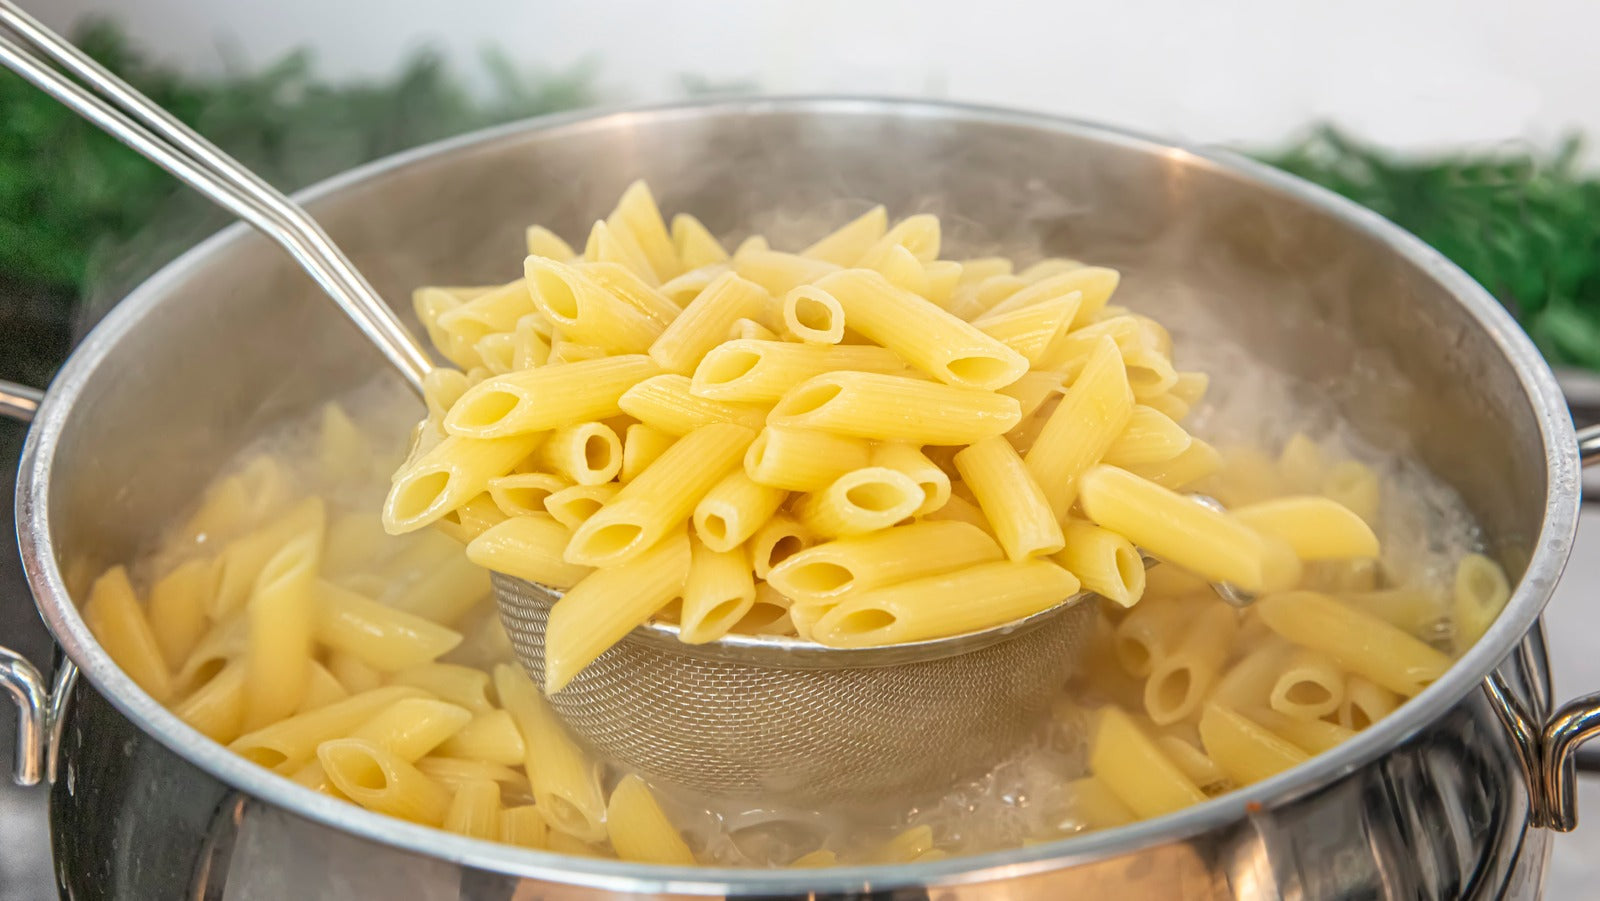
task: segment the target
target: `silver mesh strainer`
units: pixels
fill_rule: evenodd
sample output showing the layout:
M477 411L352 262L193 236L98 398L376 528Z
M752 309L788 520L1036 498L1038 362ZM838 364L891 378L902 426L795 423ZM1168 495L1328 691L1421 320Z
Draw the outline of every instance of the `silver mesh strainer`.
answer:
M600 753L649 777L718 795L802 802L870 799L943 786L987 767L1028 738L1068 679L1092 631L1096 607L1083 596L1000 629L886 648L832 649L784 637L733 636L705 645L681 644L672 625L640 626L580 673L549 702L571 730ZM544 684L544 632L558 591L497 573L493 577L500 613L520 662L537 684Z

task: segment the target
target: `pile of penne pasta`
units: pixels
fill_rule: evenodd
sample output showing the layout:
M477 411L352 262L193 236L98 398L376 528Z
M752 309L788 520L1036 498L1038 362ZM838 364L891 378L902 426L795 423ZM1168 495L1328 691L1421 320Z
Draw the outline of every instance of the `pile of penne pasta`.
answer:
M735 630L789 634L835 647L888 645L960 634L1001 625L1060 604L1083 588L1132 606L1144 586L1140 551L1250 592L1293 585L1303 560L1377 555L1377 540L1361 518L1324 495L1303 496L1222 513L1174 493L1219 466L1217 453L1177 424L1206 388L1205 376L1174 369L1167 332L1150 318L1108 304L1119 277L1111 270L1056 258L1014 274L1007 259L941 260L938 219L918 214L891 226L877 207L796 253L774 250L756 236L729 254L695 218L680 213L669 229L642 181L592 231L581 255L545 229L530 229L523 278L495 288L419 290L416 308L439 350L463 370L439 370L429 379L429 417L419 425L411 457L396 475L384 510L385 526L397 535L447 520L482 566L567 591L552 611L546 635L546 691L556 691L629 631L653 617L676 619L683 641L705 643Z
M886 644L985 629L1051 606L1083 589L1098 596L1097 632L1058 713L1089 740L1088 769L1060 773L1066 806L1036 841L1162 814L1281 771L1361 730L1425 687L1489 626L1510 594L1501 568L1461 547L1453 585L1405 574L1376 539L1386 511L1414 501L1369 468L1299 434L1281 448L1213 448L1178 425L1206 387L1204 377L1172 368L1170 339L1156 322L1109 304L1115 272L1055 259L1015 272L1005 259L938 260L938 221L915 215L892 227L876 208L797 254L775 251L753 238L728 255L696 220L680 214L667 229L643 185L634 185L578 255L545 230L531 229L525 279L491 289L420 289L416 305L436 344L458 366L429 376L428 411L404 463L380 452L385 437L330 403L312 430L292 425L210 484L194 512L138 561L103 572L87 590L83 615L99 641L136 683L201 733L286 778L377 812L482 838L568 853L687 865L706 852L637 776L606 770L567 735L544 699L629 630L652 617L676 623L683 641L709 642L731 632L784 633L835 646ZM565 589L548 629L549 685L536 687L513 662L484 567ZM986 850L918 820L899 820L772 863L901 862ZM1243 611L1218 599L1219 581L1257 596ZM1184 496L1184 491L1219 499L1226 514Z

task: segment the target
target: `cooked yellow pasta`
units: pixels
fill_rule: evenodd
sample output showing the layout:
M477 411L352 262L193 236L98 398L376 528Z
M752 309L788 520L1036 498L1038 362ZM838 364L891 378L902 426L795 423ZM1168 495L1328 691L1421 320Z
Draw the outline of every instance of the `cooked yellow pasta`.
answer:
M730 272L717 278L689 303L649 348L650 357L665 371L685 375L691 374L705 353L723 341L734 321L742 318L763 319L772 300L769 294L760 286Z
M545 501L551 494L570 486L571 481L564 476L542 472L515 473L491 479L488 484L489 497L498 510L508 518L520 516L542 514L546 512Z
M847 345L799 344L776 341L732 340L719 345L706 353L694 371L690 390L697 396L726 401L756 403L775 403L794 386L814 376L837 371L895 373L905 370L905 364L892 351L868 345Z
M814 285L803 285L793 289L785 295L782 307L784 327L789 334L809 345L825 346L839 344L843 338L845 329L845 315L842 307L832 295Z
M747 541L773 516L789 496L785 489L759 484L743 470L739 469L727 474L703 496L694 508L692 519L697 538L714 551L730 551Z
M641 779L633 774L624 777L612 792L606 811L606 828L611 844L621 859L656 864L690 865L694 863L694 857L678 832Z
M111 569L96 580L84 605L83 616L90 629L99 637L108 654L146 693L159 702L169 701L173 691L172 678L159 645L123 567L118 566Z
M1453 602L1451 610L1455 627L1455 642L1458 652L1463 652L1481 638L1503 609L1510 596L1510 589L1504 572L1498 564L1482 554L1469 554L1461 560L1456 570L1453 588Z
M884 236L888 226L887 210L880 205L872 208L826 235L804 249L800 255L844 266L854 265Z
M964 522L930 521L894 527L867 535L824 542L792 554L765 574L769 584L796 602L828 602L887 585L1001 560L1002 552L994 540L983 531Z
M1132 607L1143 596L1146 584L1146 572L1143 559L1133 544L1121 535L1077 519L1070 518L1061 527L1064 547L1053 556L1054 560L1079 579L1084 588L1125 607Z
M285 718L299 708L309 685L317 614L318 571L324 530L319 526L284 545L263 567L246 608L249 633L246 648L246 699L245 728L254 729Z
M442 700L478 713L486 712L494 708L489 699L489 674L483 670L462 665L438 663L420 664L394 672L388 677L391 684L412 686L423 690Z
M494 571L558 589L570 588L590 573L593 568L567 562L563 556L572 534L571 529L548 514L530 514L512 518L488 530L467 545L466 554L473 563Z
M666 374L643 380L628 390L620 399L620 407L624 412L656 430L677 437L714 423L733 423L753 430L761 428L767 414L767 407L763 405L717 400L693 394L691 378L682 375Z
M950 477L922 451L914 445L899 443L881 443L872 450L870 460L872 466L892 469L905 475L918 485L922 493L922 501L913 512L912 516L924 516L943 507L951 495Z
M1078 582L1069 572L1050 562L1037 559L1019 563L1001 562L979 564L951 573L924 577L852 595L824 615L813 628L814 639L829 646L846 647L902 643L974 631L1022 618L1065 602L1079 590ZM981 595L985 600L981 606L970 602L973 597Z
M1350 675L1346 681L1343 698L1339 706L1337 718L1341 726L1347 729L1358 731L1367 727L1390 714L1398 707L1402 700L1400 695L1378 684L1356 675Z
M839 269L837 265L797 254L774 251L770 249L750 247L737 250L732 261L734 270L739 276L759 286L773 296L780 296L799 285L811 283L824 276Z
M555 473L577 484L584 485L596 485L611 482L620 473L623 452L620 438L609 426L598 422L586 422L563 426L552 431L538 451L546 465Z
M547 844L548 827L541 812L535 805L526 805L500 810L498 824L498 840L504 843L527 848L544 848Z
M483 760L504 765L519 765L526 757L525 743L510 713L502 709L479 713L436 747L439 755L457 759Z
M1104 457L1106 451L1122 432L1132 414L1133 399L1119 353L1107 338L1093 349L1090 361L1047 420L1025 457L1028 468L1043 491L1058 519L1064 516L1077 498L1079 481L1087 470Z
M569 530L575 530L618 494L622 486L615 483L590 486L572 486L553 493L545 501L545 508L549 515Z
M816 543L816 536L790 516L781 513L774 516L758 529L749 542L754 573L757 578L765 579L769 576L773 568L800 551Z
M1415 695L1445 672L1451 662L1448 656L1386 622L1321 594L1305 590L1264 597L1256 605L1257 613L1278 634L1299 645L1324 652L1352 672L1405 696Z
M681 213L673 217L671 230L675 251L686 270L693 270L728 260L728 253L707 228L692 215Z
M870 445L861 439L836 435L825 431L769 425L760 432L747 450L743 463L746 474L756 483L790 491L812 491L824 488L846 472L869 466L872 451Z
M1296 745L1260 726L1234 711L1213 703L1206 706L1199 719L1200 736L1207 754L1236 784L1245 785L1261 781L1308 759L1308 755Z
M1379 550L1378 540L1371 529L1359 516L1329 498L1310 496L1290 496L1235 508L1230 511L1235 519L1260 533L1287 541L1297 556L1304 560L1327 560L1377 557Z
M767 420L769 426L814 429L848 437L927 444L967 444L986 437L1002 435L1020 421L1020 407L1015 399L991 392L936 383L905 376L857 372L838 372L813 377L789 390L771 411Z
M916 295L893 286L879 274L862 270L848 270L821 278L816 285L833 297L845 312L845 327L868 337L917 368L952 386L992 390L1011 383L1028 370L1028 361L1022 355L954 315Z
M1134 407L1125 430L1108 446L1103 459L1106 463L1123 467L1154 464L1173 459L1190 448L1193 438L1168 416L1148 406L1140 404Z
M1102 465L1089 470L1082 478L1080 497L1084 514L1098 525L1123 535L1156 557L1211 579L1232 583L1247 591L1260 590L1264 582L1264 554L1262 540L1249 528L1227 516L1120 469Z
M1169 813L1205 800L1205 795L1160 749L1153 739L1142 731L1126 713L1114 707L1106 707L1097 712L1090 742L1089 770L1136 816L1147 818Z
M713 549L698 538L691 538L691 560L682 595L683 601L679 619L679 634L684 643L699 644L714 640L728 633L754 607L757 592L747 551L738 545L724 550Z
M971 489L1007 555L1014 562L1061 551L1064 545L1063 533L1043 491L1031 475L1023 460L1003 437L992 437L973 443L955 455L954 462L967 487Z
M1031 366L1038 366L1050 346L1070 326L1081 300L1080 294L1072 293L1065 296L1019 307L1003 313L986 315L973 323L977 328L1023 356Z
M599 767L587 760L582 750L574 743L531 681L519 669L501 664L494 669L494 684L501 703L512 716L523 736L527 750L525 766L533 794L551 829L582 841L597 841L604 837L605 801L599 781Z
M397 701L424 695L420 689L402 686L390 686L354 693L343 701L281 720L239 737L229 744L230 749L257 764L281 772L292 772L311 759L320 744L350 733L361 724Z
M1153 655L1144 693L1144 710L1157 725L1169 725L1189 718L1199 709L1219 677L1238 628L1236 611L1219 601L1207 601L1188 617L1180 629L1167 633Z
M313 606L312 631L317 641L325 646L347 654L382 672L391 672L434 660L461 642L462 634L430 620L373 600L325 581L317 581L314 586L316 602Z
M910 517L924 500L923 490L915 481L900 471L881 467L866 467L843 474L821 491L801 496L791 507L792 515L811 533L824 538L863 534L888 528Z
M364 808L402 819L427 825L441 825L449 808L451 796L448 790L393 753L362 739L347 738L327 741L318 746L317 755L332 784L347 797Z
M1268 696L1268 705L1273 711L1302 720L1317 720L1337 712L1344 698L1345 674L1331 658L1322 653L1306 649L1298 649L1285 663Z

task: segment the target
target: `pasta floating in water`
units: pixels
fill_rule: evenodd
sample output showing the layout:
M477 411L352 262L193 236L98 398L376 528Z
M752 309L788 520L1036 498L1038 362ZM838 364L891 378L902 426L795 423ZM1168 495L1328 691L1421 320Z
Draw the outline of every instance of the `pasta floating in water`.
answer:
M380 813L515 846L660 864L821 866L921 861L1051 839L1164 814L1278 773L1339 744L1419 694L1492 625L1514 585L1468 532L1431 536L1420 482L1301 433L1265 446L1227 446L1190 433L1211 377L1174 366L1172 336L1154 319L1111 303L1119 273L1058 257L1020 268L1006 258L943 259L939 220L922 214L895 223L877 206L795 253L753 238L730 254L696 218L678 213L669 226L639 183L576 246L540 226L528 229L524 277L502 285L419 288L413 302L430 337L455 368L431 372L409 454L388 453L405 424L367 396L329 405L246 453L146 557L106 571L85 596L84 617L106 650L141 688L204 736L287 779ZM796 811L773 835L732 837L736 813L595 761L568 735L545 699L638 624L661 617L692 644L750 632L853 648L925 640L996 626L1056 606L1082 589L1098 609L1084 664L1036 742L976 782L951 786L945 801L828 818L833 831L817 834L815 812ZM517 669L495 612L485 568L563 589L547 631L545 686ZM1231 608L1210 588L1221 580L1260 594L1250 609ZM1229 513L1194 502L1191 491L1219 499Z

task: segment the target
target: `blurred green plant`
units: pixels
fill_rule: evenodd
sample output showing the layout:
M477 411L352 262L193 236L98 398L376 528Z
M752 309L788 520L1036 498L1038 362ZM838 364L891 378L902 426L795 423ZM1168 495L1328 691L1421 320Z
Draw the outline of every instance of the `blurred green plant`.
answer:
M1550 152L1512 150L1402 159L1362 143L1331 127L1323 127L1287 150L1261 155L1266 162L1320 184L1380 213L1434 246L1485 286L1516 316L1551 363L1600 369L1600 180L1582 170L1582 141L1572 137Z
M546 75L521 73L501 54L485 58L491 91L471 94L437 56L426 53L412 57L388 83L331 85L319 80L306 53L296 53L257 73L232 72L205 81L149 63L109 22L95 22L75 33L74 41L88 53L280 188L291 190L360 163L416 145L491 124L596 102L592 66ZM172 178L11 73L0 72L0 270L13 282L80 295L93 277L94 262L107 243L121 243L165 216L178 187ZM227 220L219 213L209 213L206 220L211 228ZM205 202L186 196L184 206L200 210Z

